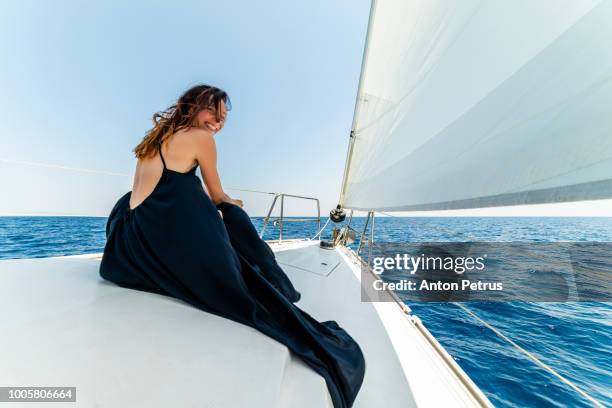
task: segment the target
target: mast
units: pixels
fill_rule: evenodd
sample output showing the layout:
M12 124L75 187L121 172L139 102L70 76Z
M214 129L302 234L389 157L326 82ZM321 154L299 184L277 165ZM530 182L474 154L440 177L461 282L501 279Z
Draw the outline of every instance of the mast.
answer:
M353 117L349 139L349 143L343 176L339 201L340 209L344 206L345 195L354 143L356 135L356 127L360 104L362 97L363 82L367 65L369 44L372 30L377 0L371 0L371 4L365 41L358 87Z

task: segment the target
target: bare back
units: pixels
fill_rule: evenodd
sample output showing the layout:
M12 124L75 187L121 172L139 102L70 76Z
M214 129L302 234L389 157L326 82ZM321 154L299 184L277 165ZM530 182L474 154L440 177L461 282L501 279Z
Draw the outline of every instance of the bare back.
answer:
M194 139L192 135L193 130L189 129L184 129L170 136L163 144L161 148L164 159L168 170L184 173L188 171L198 164L196 157L194 145ZM129 205L130 209L134 209L148 197L153 191L161 178L163 171L163 164L158 152L153 156L138 160L134 175L132 192L130 198Z

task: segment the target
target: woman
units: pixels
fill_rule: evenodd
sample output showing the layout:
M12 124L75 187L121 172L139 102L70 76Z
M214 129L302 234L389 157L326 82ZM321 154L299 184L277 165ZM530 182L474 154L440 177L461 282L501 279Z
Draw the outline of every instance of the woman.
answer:
M112 210L106 225L107 240L100 268L100 276L120 286L172 296L183 300L200 309L253 327L284 344L325 379L335 407L351 407L363 380L365 364L359 345L333 321L319 322L293 304L301 297L277 263L269 246L261 240L239 200L231 198L223 191L216 167L216 150L213 136L223 128L231 104L226 92L212 86L198 85L188 90L168 109L153 116L153 127L134 150L138 159L132 191L121 197ZM195 172L199 165L207 192Z

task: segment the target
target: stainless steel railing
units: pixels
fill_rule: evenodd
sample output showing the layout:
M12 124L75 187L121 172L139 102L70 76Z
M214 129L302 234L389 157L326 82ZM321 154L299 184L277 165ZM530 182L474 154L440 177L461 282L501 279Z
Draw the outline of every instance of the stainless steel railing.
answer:
M283 235L283 222L308 222L317 221L317 231L320 231L320 204L318 199L313 197L308 197L282 193L275 193L272 203L265 219L260 233L260 237L263 238L267 226L270 220L271 215L280 197L280 216L273 221L274 225L279 225L279 241L282 241ZM316 202L317 215L315 220L307 218L292 219L284 216L284 201L285 197L295 198L299 199L312 200Z

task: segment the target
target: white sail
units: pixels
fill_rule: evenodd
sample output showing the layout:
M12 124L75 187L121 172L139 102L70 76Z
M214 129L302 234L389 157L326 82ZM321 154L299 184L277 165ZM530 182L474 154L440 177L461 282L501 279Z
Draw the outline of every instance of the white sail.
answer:
M612 198L612 1L572 0L526 0L514 1L382 0L373 2L352 132L340 202L343 207L364 210L436 210Z

